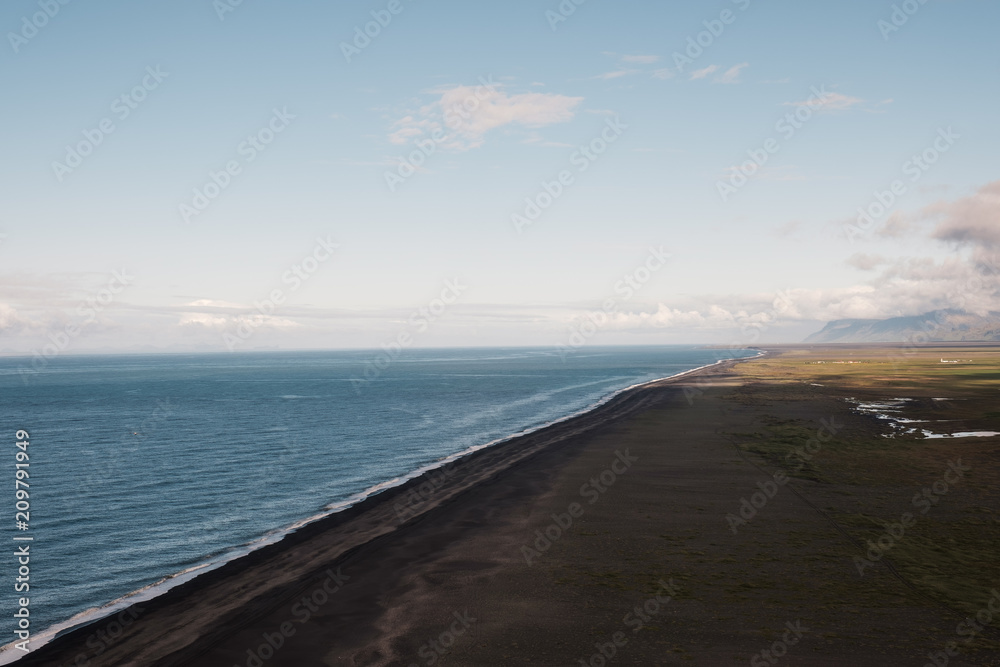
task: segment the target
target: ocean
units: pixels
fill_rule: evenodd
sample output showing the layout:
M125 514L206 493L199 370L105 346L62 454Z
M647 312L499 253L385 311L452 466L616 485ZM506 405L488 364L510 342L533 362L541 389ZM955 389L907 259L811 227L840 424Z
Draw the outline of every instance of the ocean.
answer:
M148 597L281 536L303 522L334 511L445 459L575 414L632 385L675 374L734 356L731 351L682 346L586 348L563 357L550 348L408 350L386 364L371 351L237 353L232 355L58 356L37 372L24 373L31 360L0 357L0 420L6 440L3 473L8 491L1 535L13 555L17 537L30 536L30 593L13 593L18 566L14 557L0 558L0 644L14 641L16 598L29 595L32 646L50 630L89 620L129 602ZM21 428L30 435L30 525L26 532L15 527L15 433ZM1 664L19 652L5 652Z

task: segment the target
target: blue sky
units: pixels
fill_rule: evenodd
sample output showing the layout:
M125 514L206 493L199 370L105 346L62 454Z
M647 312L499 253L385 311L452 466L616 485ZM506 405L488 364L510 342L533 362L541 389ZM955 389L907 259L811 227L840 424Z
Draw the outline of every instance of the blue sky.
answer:
M416 326L413 345L563 345L587 320L601 322L586 343L756 342L797 340L832 318L907 315L947 306L979 311L997 309L995 283L978 279L997 245L997 76L1000 54L992 45L1000 7L986 0L929 0L923 4L851 0L835 3L748 0L688 3L586 1L481 3L411 0L352 3L145 3L11 0L0 9L5 126L0 154L4 194L0 230L0 350L9 353L163 350L378 347ZM883 215L861 230L856 218L898 179L902 185ZM568 173L559 195L529 224L515 223L550 186ZM656 271L642 270L653 251L671 255ZM915 170L903 164L926 151L935 161ZM801 119L792 133L777 124L798 110ZM620 280L639 271L638 289L621 289ZM366 27L375 36L348 48ZM723 200L719 183L739 184ZM689 38L706 45L688 53ZM434 307L433 321L415 313Z

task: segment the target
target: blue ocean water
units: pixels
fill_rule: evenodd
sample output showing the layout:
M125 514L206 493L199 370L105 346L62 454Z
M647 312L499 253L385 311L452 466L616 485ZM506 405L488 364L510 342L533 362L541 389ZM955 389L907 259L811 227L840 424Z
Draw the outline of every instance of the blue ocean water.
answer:
M573 414L628 386L731 358L729 351L673 347L587 348L562 358L550 348L409 350L368 381L359 383L373 352L284 352L211 355L81 356L56 358L38 373L18 373L29 364L23 359L0 359L0 429L7 441L2 469L9 487L0 538L15 545L14 510L15 432L22 428L30 433L31 622L34 633L178 573L221 557L382 484L457 453ZM0 636L0 645L13 640L12 593L16 567L12 559L0 559Z

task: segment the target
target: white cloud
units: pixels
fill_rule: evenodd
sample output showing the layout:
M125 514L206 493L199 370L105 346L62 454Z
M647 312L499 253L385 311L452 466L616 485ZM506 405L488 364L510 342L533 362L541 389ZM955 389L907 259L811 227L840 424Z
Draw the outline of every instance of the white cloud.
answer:
M821 111L826 110L835 111L846 110L864 102L862 99L845 95L840 93L824 91L826 93L821 96L814 95L806 100L784 103L784 106L807 106L816 111Z
M884 225L880 226L875 234L884 238L899 238L912 232L913 225L902 212L896 211L890 214Z
M620 69L593 77L600 79L612 79L639 72L640 70L628 67L632 65L652 65L657 63L661 60L661 56L649 54L620 54L606 51L602 54L618 59ZM671 68L654 69L650 74L651 78L664 79L672 78L675 74Z
M702 79L713 73L720 68L716 65L710 65L702 69L693 71L690 76L690 80L697 80Z
M199 325L214 328L222 329L230 324L230 318L223 316L217 316L206 313L183 313L178 321L178 325L183 326Z
M888 260L878 255L872 255L864 253L856 253L847 259L847 264L864 271L869 271L874 269L881 265L887 264Z
M622 55L620 59L624 62L638 64L654 64L660 60L660 56L654 55Z
M261 313L254 308L230 302L207 299L198 299L182 306L192 310L182 310L177 324L182 327L200 326L221 331L237 328L240 324L247 324L251 331L263 328L292 329L302 326L299 322L289 319Z
M864 271L875 272L869 280L845 287L793 288L774 294L691 295L671 302L637 306L630 312L620 312L610 319L608 327L617 330L699 330L739 330L750 324L764 325L773 333L776 329L850 318L875 319L917 315L944 309L961 310L980 315L1000 310L1000 206L1000 180L981 187L972 195L952 201L939 202L905 218L935 218L936 226L920 235L956 246L960 252L939 260L926 257L903 257L894 259L859 252L846 259L847 264Z
M409 116L396 123L402 126L392 134L390 141L395 144L403 144L408 143L412 137L423 135L424 130L419 127L420 123L411 116Z
M528 128L538 128L572 120L577 107L584 98L546 93L531 93L509 94L498 83L491 86L459 86L435 91L439 98L394 122L388 140L395 144L408 144L420 138L428 137L435 133L443 137L439 144L448 150L463 151L478 147L484 143L486 134L492 130L506 126L517 125Z
M921 213L924 217L941 219L933 234L936 239L982 250L1000 250L1000 179L981 187L975 194L952 202L939 202L924 208Z
M970 292L968 288L977 278L976 270L959 259L953 258L938 264L930 260L908 260L891 266L869 283L840 288L816 289L789 289L777 294L745 294L716 297L705 296L688 298L687 303L659 304L654 307L619 313L609 323L609 328L620 329L737 330L751 324L779 327L852 318L879 319L907 315L915 315L946 308L957 308L980 314L997 309L997 299L984 291Z
M7 334L14 334L31 328L35 325L30 319L21 315L16 309L5 303L0 303L0 332Z
M732 328L736 322L733 314L726 309L716 306L709 307L703 311L695 310L683 310L660 303L654 312L620 312L613 315L609 323L609 328L624 330L647 328L680 328L691 329L714 328Z
M714 81L721 84L731 84L738 83L740 74L742 70L749 66L749 63L745 62L734 66L718 77Z
M619 78L636 72L636 70L626 69L608 72L594 77L592 78L598 79L607 80Z

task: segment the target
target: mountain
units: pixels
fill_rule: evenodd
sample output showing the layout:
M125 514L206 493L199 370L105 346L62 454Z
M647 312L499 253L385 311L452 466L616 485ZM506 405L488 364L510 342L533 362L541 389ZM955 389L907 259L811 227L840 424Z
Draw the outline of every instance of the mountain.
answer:
M847 319L831 321L821 330L806 338L805 343L927 342L982 341L1000 341L1000 313L992 312L985 317L951 309L928 312L922 315L884 319Z

